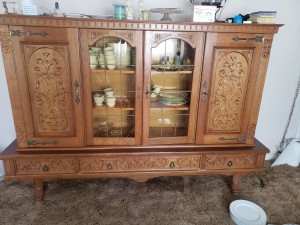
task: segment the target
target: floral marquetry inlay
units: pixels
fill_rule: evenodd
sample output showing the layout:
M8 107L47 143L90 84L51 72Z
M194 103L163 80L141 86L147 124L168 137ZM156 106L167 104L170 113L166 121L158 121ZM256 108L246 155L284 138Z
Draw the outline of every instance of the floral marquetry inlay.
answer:
M46 160L27 160L23 159L21 160L16 160L16 166L18 175L19 174L28 174L49 173L74 173L75 171L75 159L68 159L60 160L62 159Z
M262 57L266 59L269 58L272 44L272 41L274 40L270 39L265 39L262 50Z
M103 159L93 158L85 158L80 160L80 171L83 172L94 172L98 171L105 170L104 166L104 162Z
M70 74L68 60L68 50L66 46L40 46L28 45L23 47L25 48L27 73L30 87L30 93L32 100L32 111L33 113L35 130L38 135L59 136L63 135L64 136L72 135L73 129L72 107L71 103Z
M171 157L165 157L151 156L149 157L127 157L107 159L105 158L86 158L80 160L80 171L83 172L111 171L122 170L157 170L188 168L200 168L201 156L193 156ZM173 163L174 168L169 167Z
M2 52L7 53L11 52L13 49L11 37L9 33L7 32L0 32L0 40L1 44Z
M212 90L211 90L209 115L208 126L209 132L227 131L232 132L239 132L241 127L241 121L243 114L243 109L246 95L249 73L252 57L252 50L243 50L239 51L233 50L215 50L215 60L213 70Z
M16 127L16 133L17 141L20 146L25 145L27 145L26 133L24 129L21 127Z
M254 155L250 155L242 156L244 155L236 156L217 156L219 155L207 156L205 158L205 168L208 169L212 169L229 168L233 167L237 168L244 168L251 167L255 166L255 163L256 155L252 154Z
M140 157L132 158L134 157L130 158L125 158L117 160L116 161L115 163L116 169L121 170L141 169L161 169L166 168L167 163L167 159L163 157Z

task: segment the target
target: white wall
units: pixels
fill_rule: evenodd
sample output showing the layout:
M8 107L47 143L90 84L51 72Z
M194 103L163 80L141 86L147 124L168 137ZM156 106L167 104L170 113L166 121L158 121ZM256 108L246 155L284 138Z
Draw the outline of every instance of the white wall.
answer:
M1 56L0 65L0 103L1 107L0 116L0 152L6 148L15 138L15 133L13 121L12 112L9 98L8 89L6 83L7 83L4 69L1 51L0 52L0 58ZM0 160L0 180L3 178L4 172L2 163Z
M261 109L257 126L256 137L272 151L267 158L274 157L277 151L276 146L280 143L288 117L300 71L300 64L298 55L300 51L300 44L299 40L300 34L300 25L298 17L298 11L300 4L300 0L288 0L284 1L280 0L251 0L251 5L248 0L228 0L220 18L222 20L228 17L232 17L239 13L244 14L256 11L267 10L273 10L277 11L277 23L285 24L275 36L262 100ZM0 88L1 92L0 97L1 110L0 119L0 152L15 138L15 134L8 94L3 68L3 64L1 60L0 65ZM112 4L119 1L108 1L91 0L87 1L75 0L64 0L59 2L62 12L77 13L82 13L90 15L113 15L113 8ZM170 15L175 20L189 20L191 17L191 3L187 0L174 0L170 1L154 0L144 0L145 9L171 7L177 7L185 10L185 13L178 15ZM300 107L297 107L296 114L293 118L288 137L295 137L300 119ZM39 12L41 12L40 5L53 10L55 1L49 0L31 0L34 4L38 5ZM161 19L161 15L153 14L152 19ZM133 0L133 5L136 5L138 0ZM1 8L0 13L4 13Z

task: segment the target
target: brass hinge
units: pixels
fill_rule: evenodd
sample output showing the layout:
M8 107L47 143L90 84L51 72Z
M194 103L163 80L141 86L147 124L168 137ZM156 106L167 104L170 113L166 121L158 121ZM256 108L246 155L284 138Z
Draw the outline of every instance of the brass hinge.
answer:
M55 140L54 141L50 141L36 140L28 140L27 143L28 145L32 145L43 144L41 145L50 144L58 144L59 142Z
M248 137L246 136L241 136L237 137L228 138L222 137L218 139L221 141L225 141L230 140L235 141L233 140L239 141L243 141L247 140Z
M10 30L10 36L19 36L17 37L26 36L30 36L37 35L43 37L47 37L45 36L50 35L48 33L44 31L38 32L37 33L29 31L27 32L23 32L19 30Z
M236 36L232 38L232 40L237 42L240 41L251 41L260 42L264 42L264 37L260 37L258 36L251 38L249 37L243 38Z

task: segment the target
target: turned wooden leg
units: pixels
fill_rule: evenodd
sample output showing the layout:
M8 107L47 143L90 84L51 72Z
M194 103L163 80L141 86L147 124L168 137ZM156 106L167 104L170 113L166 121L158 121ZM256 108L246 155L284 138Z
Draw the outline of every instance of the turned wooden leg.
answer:
M233 174L232 179L231 186L231 190L233 193L237 193L239 190L239 186L242 175L238 174Z
M43 187L44 189L44 187L43 183L44 185L43 179L33 179L34 195L35 200L39 200L39 201L43 200L44 192Z

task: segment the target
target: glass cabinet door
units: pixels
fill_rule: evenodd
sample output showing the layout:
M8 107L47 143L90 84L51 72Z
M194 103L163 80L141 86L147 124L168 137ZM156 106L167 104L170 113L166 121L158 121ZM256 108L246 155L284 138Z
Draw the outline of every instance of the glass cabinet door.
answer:
M201 45L201 38L198 37L198 34L176 33L157 33L147 32L147 39L152 38L152 45L148 52L146 49L146 59L148 59L148 66L146 75L145 96L145 103L148 111L144 120L147 125L144 129L145 134L144 141L150 144L183 143L194 143L195 127L197 112L198 87L200 76L199 69L201 66L200 54L197 53L201 48L197 45ZM196 39L200 39L197 43ZM193 38L194 42L191 41Z
M140 79L137 73L136 59L140 54L139 50L135 45L133 38L137 38L137 35L132 34L132 36L128 35L122 36L117 32L109 31L106 33L101 32L97 33L89 33L89 38L94 37L95 41L91 42L85 47L88 63L85 61L90 74L89 79L85 79L89 86L89 93L86 93L87 102L86 109L89 116L88 121L89 127L88 132L88 139L91 144L125 145L136 144L139 142L139 128L137 121L141 115L136 115L140 110L141 93Z

